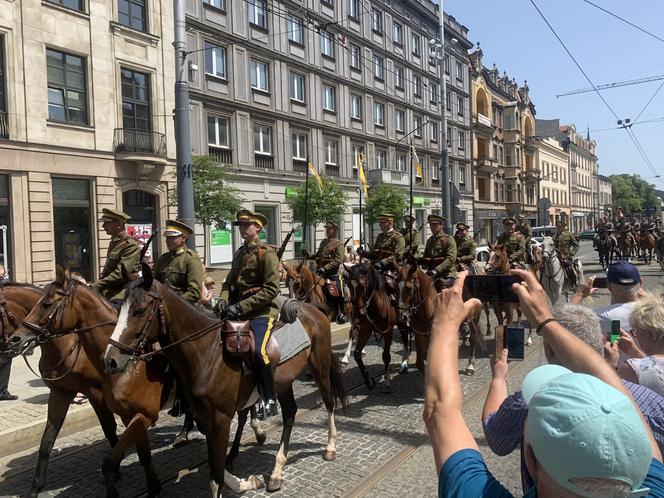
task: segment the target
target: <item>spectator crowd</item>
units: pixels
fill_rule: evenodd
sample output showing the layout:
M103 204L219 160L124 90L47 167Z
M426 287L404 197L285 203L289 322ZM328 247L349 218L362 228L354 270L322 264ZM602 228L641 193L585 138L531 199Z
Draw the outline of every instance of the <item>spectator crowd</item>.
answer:
M607 269L607 286L611 299L610 306L592 309L583 303L596 292L593 277L580 284L570 303L551 308L541 285L530 272L512 270L522 281L513 285L520 307L532 327L541 336L547 364L527 372L519 391L510 394L507 381L509 372L508 350L498 350L492 362L492 378L481 416L486 445L497 455L504 456L516 450L520 451L522 495L526 497L583 497L612 498L634 496L664 497L664 396L664 300L661 295L646 292L637 267L627 261L617 261ZM438 476L438 494L442 497L509 497L514 496L491 473L462 414L462 392L458 372L458 330L463 320L481 304L476 298L463 302L462 291L466 274L462 272L453 287L439 295L427 361L424 418L431 439ZM615 320L620 322L620 336L616 335Z

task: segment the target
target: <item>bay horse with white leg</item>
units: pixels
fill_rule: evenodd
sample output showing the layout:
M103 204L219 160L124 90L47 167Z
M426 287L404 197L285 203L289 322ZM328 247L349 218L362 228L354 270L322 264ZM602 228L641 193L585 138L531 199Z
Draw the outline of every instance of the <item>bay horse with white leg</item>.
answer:
M652 260L652 256L656 246L656 241L654 235L646 229L641 231L640 238L640 242L639 246L642 254L643 259L645 264L649 264Z
M76 336L65 336L56 339L26 343L13 354L26 353L39 343L41 351L37 377L41 378L49 389L47 419L38 452L38 459L31 487L30 496L36 498L45 484L49 457L72 401L79 391L86 395L98 418L106 438L112 447L118 442L115 418L103 399L101 378L82 349ZM18 344L20 340L14 339L14 333L43 295L42 290L29 284L8 283L0 284L0 321L7 348L14 343ZM5 354L13 353L10 349Z
M353 355L369 390L373 390L376 384L366 368L362 356L362 352L373 332L383 339L383 350L382 357L384 365L383 382L383 392L391 391L389 366L391 361L391 347L393 336L393 329L397 322L397 313L396 306L391 303L381 272L375 269L371 264L362 263L352 266L349 278L352 290L353 299L352 322L351 327L357 330L357 341Z
M489 245L491 252L489 259L484 268L485 273L489 275L509 275L511 264L506 250L506 246L503 244L501 245ZM499 325L510 325L514 323L514 314L516 310L520 320L521 312L515 303L491 303ZM484 303L487 316L487 336L489 333L488 307L489 303Z
M122 372L133 365L151 363L146 360L158 354L165 355L183 385L184 390L202 433L206 436L210 469L210 487L214 498L220 497L224 482L229 484L235 492L257 489L263 485L261 479L255 476L240 480L226 470L230 425L235 412L244 412L244 418L239 418L240 425L246 421L246 407L256 402L254 375L245 373L244 363L254 361L254 352L249 350L243 356L231 355L227 350L232 345L220 341L221 323L201 313L165 286L152 278L152 271L143 264L142 277L129 285L117 325L103 360L108 371L112 373ZM323 313L311 305L302 304L298 316L311 344L277 366L275 373L275 388L282 411L283 429L279 451L266 489L273 491L280 489L283 481L282 470L287 461L290 438L297 410L292 384L306 365L318 385L328 414L328 442L324 454L325 460L334 460L336 456L335 405L347 405L347 396L344 388L341 368L331 349L330 325ZM224 322L233 332L232 338L248 337L247 322ZM279 337L279 329L275 327L272 337ZM160 351L152 350L158 341ZM276 359L270 363L278 364L280 360Z

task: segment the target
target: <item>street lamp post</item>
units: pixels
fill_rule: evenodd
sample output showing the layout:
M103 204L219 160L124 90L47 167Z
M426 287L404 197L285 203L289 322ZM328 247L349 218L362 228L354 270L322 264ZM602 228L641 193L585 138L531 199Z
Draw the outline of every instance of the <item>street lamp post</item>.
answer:
M451 233L450 223L452 210L450 181L449 174L449 157L447 143L447 105L444 101L447 95L444 60L445 52L445 43L444 0L439 0L440 47L441 55L439 68L441 81L442 101L441 123L443 136L442 145L441 184L442 206L442 214L445 220L446 233Z

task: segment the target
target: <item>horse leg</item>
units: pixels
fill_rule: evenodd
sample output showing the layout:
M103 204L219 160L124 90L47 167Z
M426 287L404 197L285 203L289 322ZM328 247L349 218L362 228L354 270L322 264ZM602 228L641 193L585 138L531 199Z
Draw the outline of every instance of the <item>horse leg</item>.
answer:
M151 455L151 451L147 434L148 424L143 431L137 431L136 438L136 447L140 463L143 467L145 472L148 485L148 490L147 497L152 498L159 496L161 489L161 485L153 465Z
M287 461L290 438L297 410L297 406L291 385L278 399L282 410L283 429L279 449L275 459L275 464L266 487L266 490L271 492L279 490L282 486L283 480L282 470Z
M49 457L57 437L62 426L70 405L76 393L60 390L56 388L52 388L48 400L48 405L47 420L41 440L38 456L38 462L32 484L30 496L36 498L45 484Z
M257 418L255 405L250 406L250 425L254 433L258 445L262 445L265 443L267 436L261 425L260 420Z
M476 349L479 331L475 320L470 320L468 324L470 329L469 344L469 358L468 363L465 370L465 374L471 376L475 374L475 369L474 365L476 353Z
M486 334L487 336L491 335L490 320L490 311L489 304L485 302L483 306L486 319Z
M367 343L369 338L369 333L360 329L358 335L357 341L353 355L354 358L363 377L365 384L370 391L375 389L376 382L370 375L364 363L362 350Z
M245 408L245 409L238 411L238 419L236 431L232 446L226 458L225 466L228 471L232 473L233 469L233 463L239 454L239 449L241 441L243 431L246 424L248 413L249 415L249 408Z
M382 392L387 393L391 392L390 377L390 373L389 368L391 361L391 349L392 337L393 333L391 330L384 335L384 346L382 356L384 366L383 383Z
M105 436L112 448L116 446L119 440L117 433L117 425L114 414L112 412L108 407L103 397L103 393L97 389L91 389L88 393L90 403L94 410L99 421ZM116 470L115 468L116 480L120 478L120 463L119 461Z
M346 350L341 360L341 364L345 369L348 365L353 343L355 327L351 323L351 326L349 330L349 334L348 343Z
M399 374L406 374L408 371L408 360L410 355L409 340L409 330L402 327L399 331L401 339L403 346L402 354L401 356L402 360L399 369Z

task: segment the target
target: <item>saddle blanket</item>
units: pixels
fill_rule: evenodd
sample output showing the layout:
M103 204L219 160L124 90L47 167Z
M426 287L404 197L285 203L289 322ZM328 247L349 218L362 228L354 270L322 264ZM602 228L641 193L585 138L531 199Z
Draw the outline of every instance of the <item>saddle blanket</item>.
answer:
M282 364L297 354L310 346L310 341L308 335L299 319L297 319L292 323L287 324L275 330L272 335L274 339L278 344L281 357L279 364Z

